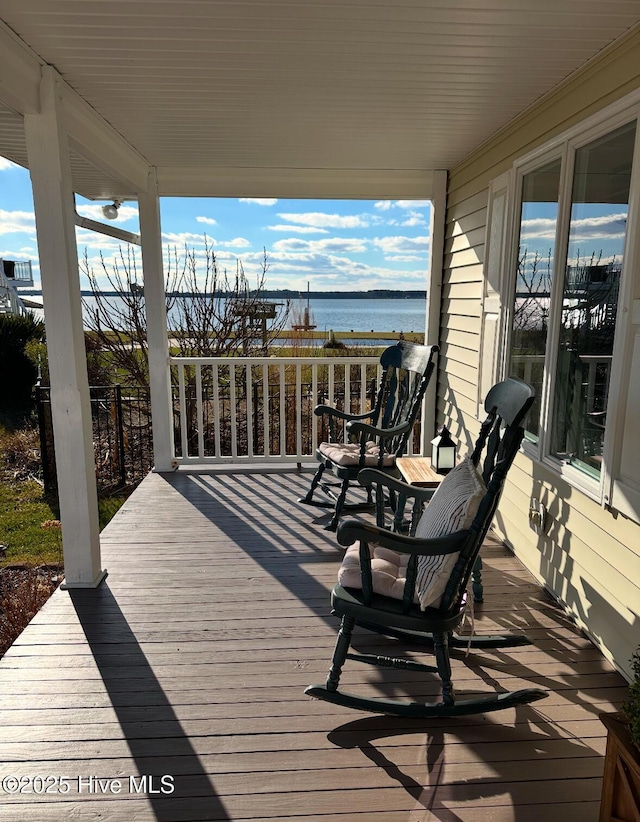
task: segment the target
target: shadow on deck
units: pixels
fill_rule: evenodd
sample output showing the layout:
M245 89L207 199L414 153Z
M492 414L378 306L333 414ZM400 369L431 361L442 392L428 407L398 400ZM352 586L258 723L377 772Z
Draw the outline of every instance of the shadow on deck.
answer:
M274 468L260 471L149 475L103 533L103 564L110 573L97 591L56 592L0 663L0 776L5 778L0 820L158 821L241 820L444 820L518 820L597 820L605 735L596 713L618 708L627 686L500 542L490 538L484 548L485 603L475 609L476 632L523 631L534 640L533 646L469 654L454 652L454 680L459 694L534 686L550 689L545 701L493 715L419 721L367 715L307 699L303 687L325 678L338 624L329 612L329 597L342 553L333 536L313 521L318 511L295 503L309 483L309 474ZM344 671L343 684L392 696L434 697L436 676L352 666ZM369 652L385 652L394 641L361 632L355 644Z

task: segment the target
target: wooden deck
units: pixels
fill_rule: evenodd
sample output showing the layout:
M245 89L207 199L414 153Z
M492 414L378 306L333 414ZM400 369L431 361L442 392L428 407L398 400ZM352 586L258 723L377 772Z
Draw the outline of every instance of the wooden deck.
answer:
M308 699L303 687L324 680L338 624L329 613L328 591L334 582L342 551L314 519L323 511L296 504L311 475L276 469L257 472L150 475L103 533L103 558L110 575L98 591L56 592L0 664L0 769L6 790L0 798L0 820L131 822L219 820L345 820L403 822L407 820L495 820L585 822L597 819L605 738L597 711L618 708L626 689L624 681L555 606L507 551L493 540L484 548L486 603L475 611L476 631L526 630L534 646L469 655L455 652L454 679L459 693L535 685L550 689L546 701L481 717L416 721L362 714ZM435 678L350 664L342 681L353 690L376 687L388 694L435 694ZM361 633L356 644L369 650L388 647L392 641ZM69 777L69 792L56 778ZM16 776L21 792L10 795Z

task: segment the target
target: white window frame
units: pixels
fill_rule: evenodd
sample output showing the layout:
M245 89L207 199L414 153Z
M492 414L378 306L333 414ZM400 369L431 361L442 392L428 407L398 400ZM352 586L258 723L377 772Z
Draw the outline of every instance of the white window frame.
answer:
M511 348L513 305L519 248L523 176L559 158L562 162L554 253L554 275L551 287L550 308L540 413L539 443L524 440L522 449L530 458L550 468L574 487L603 506L608 505L622 447L622 408L616 407L607 417L602 453L602 465L599 481L572 465L564 463L550 453L550 430L554 405L555 377L560 330L560 316L567 254L570 225L574 159L578 149L634 120L637 124L629 199L627 228L620 284L610 378L609 397L621 397L631 317L629 308L634 262L640 255L638 235L640 231L640 89L551 139L513 163L513 192L511 210L509 247L505 277L504 308L504 343L499 367L503 377L508 376Z

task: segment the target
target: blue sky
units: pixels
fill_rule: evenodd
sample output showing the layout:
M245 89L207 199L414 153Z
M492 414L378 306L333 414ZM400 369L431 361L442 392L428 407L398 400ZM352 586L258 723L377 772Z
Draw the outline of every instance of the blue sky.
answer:
M430 207L428 201L355 201L266 199L162 198L161 205L164 248L175 247L180 255L186 244L202 256L206 242L213 247L221 267L234 273L239 258L251 283L260 269L265 248L268 260L267 287L305 290L309 281L311 290L425 289L428 260ZM26 170L0 157L0 258L32 260L35 280L40 282L30 179ZM82 229L77 229L79 255L86 253L97 274L100 251L108 261L118 256L119 241ZM136 203L126 203L121 206L118 219L110 224L135 232L139 231ZM102 203L93 203L77 196L77 210L82 215L104 222L101 212Z

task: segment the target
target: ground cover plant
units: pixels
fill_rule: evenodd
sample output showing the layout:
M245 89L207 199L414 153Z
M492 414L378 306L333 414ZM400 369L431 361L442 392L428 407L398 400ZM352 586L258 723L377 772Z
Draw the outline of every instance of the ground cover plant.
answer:
M57 498L43 489L38 430L27 422L18 428L0 427L0 657L7 650L61 582L63 574L62 540ZM100 512L100 527L103 528L126 499L127 494L123 493L99 500Z

